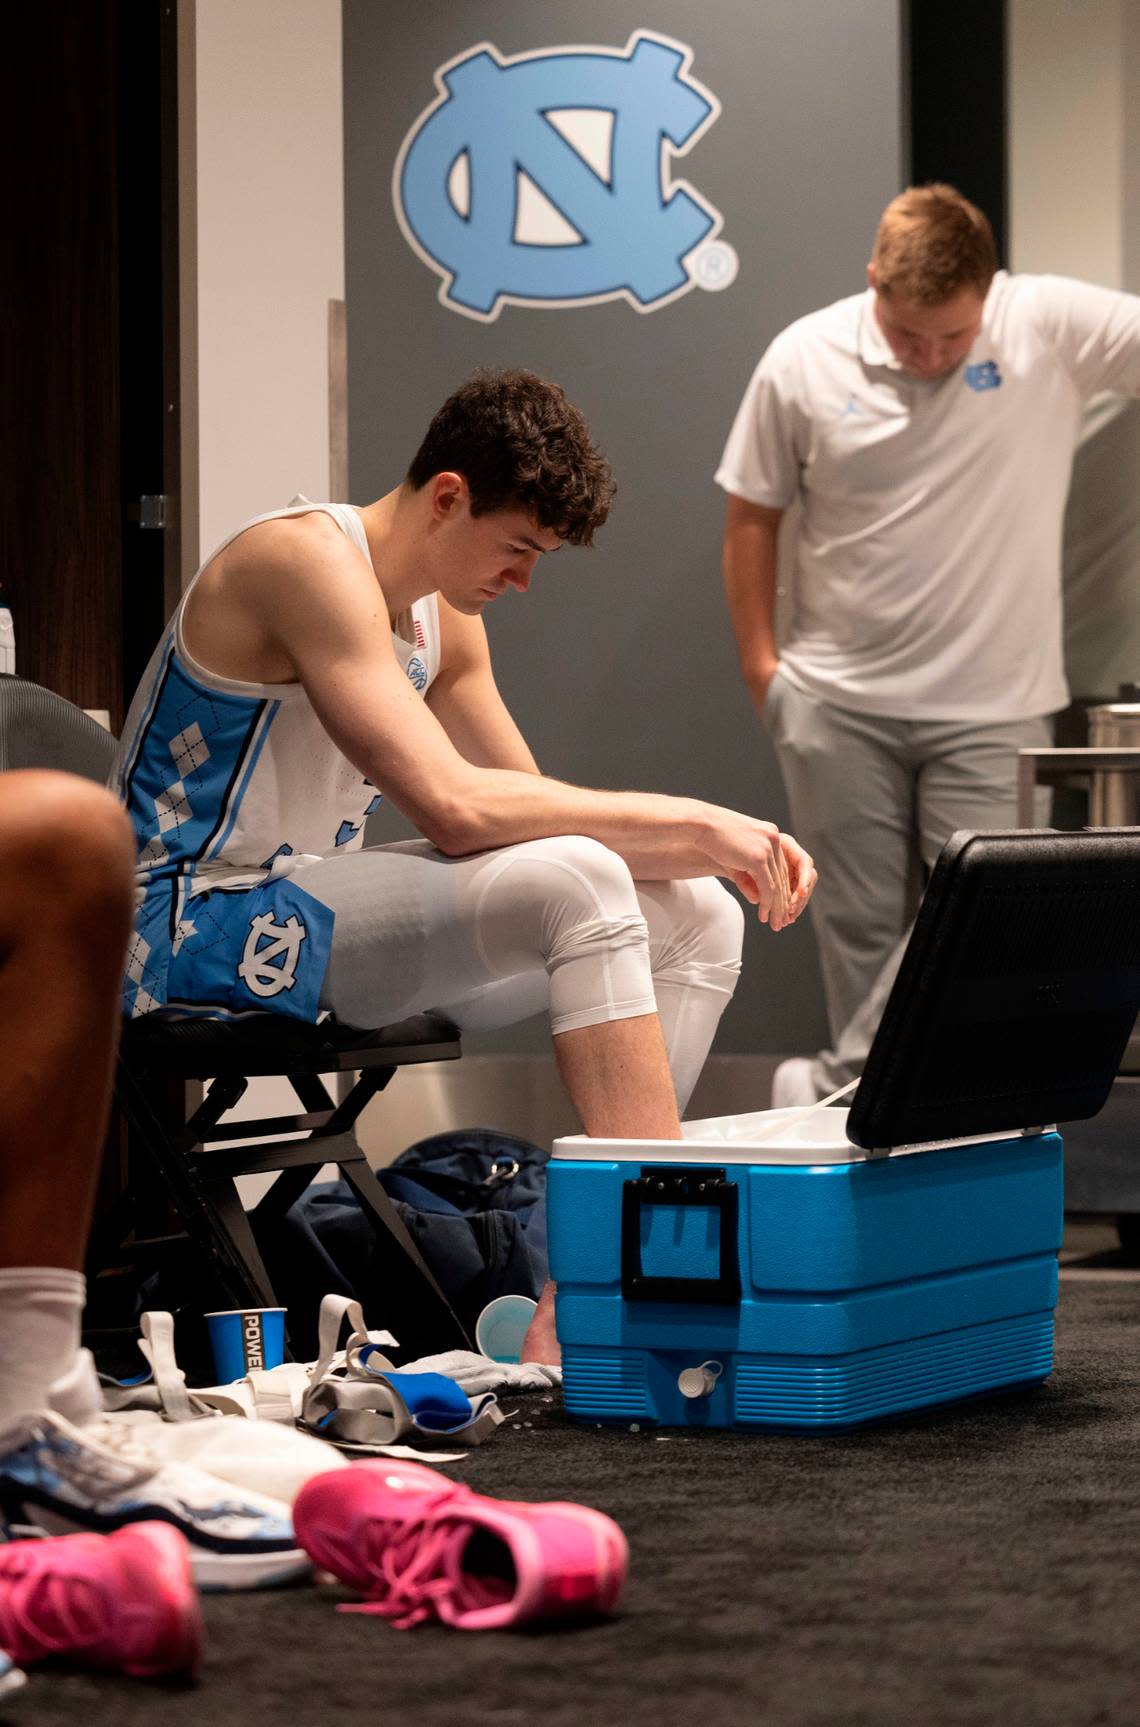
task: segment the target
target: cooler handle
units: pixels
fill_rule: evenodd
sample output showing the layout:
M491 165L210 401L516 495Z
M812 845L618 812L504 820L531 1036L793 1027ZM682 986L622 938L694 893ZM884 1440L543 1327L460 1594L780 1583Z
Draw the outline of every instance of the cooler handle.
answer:
M621 1285L624 1300L725 1305L740 1303L741 1288L737 1247L739 1192L737 1184L727 1180L725 1168L668 1166L643 1166L639 1178L623 1182L621 1226ZM642 1271L640 1222L643 1207L653 1205L712 1207L719 1211L719 1275L713 1278L650 1276Z

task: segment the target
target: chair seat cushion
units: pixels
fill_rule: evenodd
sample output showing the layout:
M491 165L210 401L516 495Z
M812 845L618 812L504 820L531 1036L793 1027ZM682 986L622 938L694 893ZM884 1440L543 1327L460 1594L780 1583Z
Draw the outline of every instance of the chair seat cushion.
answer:
M441 1014L425 1013L380 1028L364 1029L344 1025L330 1017L318 1023L307 1023L282 1015L263 1013L230 1020L202 1018L172 1018L154 1014L123 1022L122 1055L136 1071L203 1079L226 1075L246 1077L303 1072L320 1073L429 1060L455 1059L460 1053L458 1029Z

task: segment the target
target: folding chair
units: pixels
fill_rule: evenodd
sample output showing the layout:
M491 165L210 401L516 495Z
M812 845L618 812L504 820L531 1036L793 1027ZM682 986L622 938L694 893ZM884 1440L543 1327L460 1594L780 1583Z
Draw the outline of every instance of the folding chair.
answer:
M279 1305L253 1230L255 1223L282 1219L325 1163L337 1166L387 1250L377 1261L382 1284L375 1292L377 1320L396 1332L404 1357L472 1345L395 1207L365 1160L354 1129L361 1111L403 1065L459 1058L459 1034L442 1016L427 1014L366 1032L327 1020L314 1026L267 1012L232 1021L143 1019L124 1022L115 1095L186 1235L205 1251L226 1300L236 1308ZM93 1237L93 1255L105 1265L113 1260L129 1227L144 1250L145 1197L135 1185ZM287 1079L303 1112L225 1121L255 1077ZM185 1125L167 1123L154 1101L155 1087L174 1080L207 1082L205 1097ZM268 1173L277 1177L251 1213L246 1213L236 1184L238 1177ZM333 1100L321 1075L358 1072L346 1098Z
M385 1286L376 1293L381 1320L398 1333L405 1356L471 1344L395 1207L365 1160L354 1129L361 1111L403 1065L460 1057L457 1028L440 1016L424 1014L387 1027L364 1030L326 1021L313 1026L266 1012L231 1021L148 1017L124 1023L115 1086L116 1098L134 1135L128 1184L93 1232L88 1264L92 1274L126 1257L147 1259L184 1237L201 1251L225 1299L238 1307L279 1305L235 1182L240 1175L276 1173L276 1179L256 1208L257 1217L283 1217L325 1163L337 1165L388 1251L379 1257ZM52 767L104 783L116 752L114 737L70 702L26 680L0 675L0 768ZM283 1077L297 1096L302 1112L234 1122L224 1120L255 1077ZM207 1092L187 1123L159 1101L173 1083L184 1098L186 1081L206 1082ZM146 1224L153 1221L156 1186L161 1206L173 1212L178 1232L147 1235ZM351 1072L360 1075L342 1100L335 1101L319 1076ZM148 1182L134 1151L141 1151L152 1178Z
M58 695L20 677L0 674L0 771L24 768L58 769L101 783L108 781L117 745L112 735L81 709Z

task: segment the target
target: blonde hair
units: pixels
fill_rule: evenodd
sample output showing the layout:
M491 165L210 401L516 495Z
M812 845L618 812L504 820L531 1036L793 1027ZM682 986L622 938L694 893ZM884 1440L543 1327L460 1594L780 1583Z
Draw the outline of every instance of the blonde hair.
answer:
M877 230L871 256L876 288L887 296L896 292L925 305L941 305L965 287L974 287L984 297L999 263L990 222L980 210L948 184L935 183L906 189L886 207Z

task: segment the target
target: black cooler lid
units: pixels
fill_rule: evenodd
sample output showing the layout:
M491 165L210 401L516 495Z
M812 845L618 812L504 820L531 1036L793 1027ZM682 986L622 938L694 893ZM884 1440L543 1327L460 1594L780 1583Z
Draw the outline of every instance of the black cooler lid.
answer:
M955 833L939 855L849 1112L847 1132L854 1144L869 1150L980 1135L1091 1117L1101 1109L1112 1085L1140 1005L1140 827L1067 832L1044 830Z

